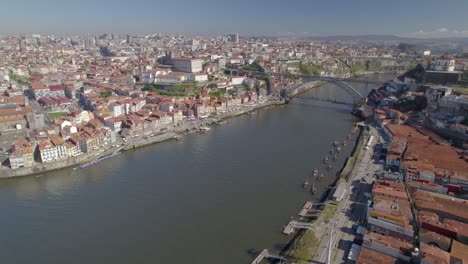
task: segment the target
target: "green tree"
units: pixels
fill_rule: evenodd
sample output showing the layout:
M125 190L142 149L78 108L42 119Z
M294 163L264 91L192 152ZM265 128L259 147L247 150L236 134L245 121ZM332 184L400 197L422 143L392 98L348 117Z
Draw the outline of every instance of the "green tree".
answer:
M324 68L320 65L315 64L311 63L306 63L300 62L299 65L299 72L304 75L320 75L320 73L323 69Z

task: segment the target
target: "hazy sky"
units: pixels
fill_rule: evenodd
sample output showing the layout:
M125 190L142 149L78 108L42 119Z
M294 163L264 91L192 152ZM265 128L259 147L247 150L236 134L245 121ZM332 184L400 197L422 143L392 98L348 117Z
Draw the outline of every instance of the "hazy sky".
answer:
M298 34L323 35L389 34L424 37L461 36L468 37L468 0L447 0L443 1L425 0L270 0L232 0L228 1L210 0L101 0L4 0L0 13L0 33L147 33L156 32L179 33L218 33L237 32L244 35L275 35Z

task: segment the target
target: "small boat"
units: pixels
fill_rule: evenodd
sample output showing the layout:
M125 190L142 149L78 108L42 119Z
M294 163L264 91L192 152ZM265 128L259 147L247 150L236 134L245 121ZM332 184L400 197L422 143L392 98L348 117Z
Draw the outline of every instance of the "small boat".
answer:
M330 151L330 154L334 154L334 150L332 148Z
M303 184L304 189L308 188L309 184L308 178L306 178L305 182Z
M329 160L328 156L325 156L324 160L324 164L325 162L327 164Z
M324 174L322 172L319 176L319 180L322 180L324 178Z
M312 194L315 194L317 191L317 189L315 185L316 184L312 184L311 189Z
M333 160L337 160L338 156L336 155L334 155L333 158Z
M176 140L180 140L182 138L179 136L174 136L175 141Z
M337 152L340 152L341 150L341 148L339 146L337 149Z
M347 142L345 141L344 140L342 144L343 146L343 147L347 145Z
M207 132L211 130L211 128L204 126L202 127L200 127L199 130L201 132Z
M313 176L317 176L318 174L318 170L316 169L314 169L313 174Z
M336 147L337 145L338 147L339 142L338 141L334 141L333 145Z

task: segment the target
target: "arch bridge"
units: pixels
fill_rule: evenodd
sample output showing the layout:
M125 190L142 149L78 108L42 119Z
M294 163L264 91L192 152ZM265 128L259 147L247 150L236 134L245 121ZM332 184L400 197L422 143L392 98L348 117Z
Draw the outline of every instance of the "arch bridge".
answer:
M348 83L359 83L368 85L371 84L377 86L386 82L375 80L366 80L351 78L347 78L331 77L312 75L307 75L293 74L294 77L302 79L301 80L287 87L281 91L281 95L287 102L299 93L299 92L303 86L311 82L317 81L321 81L331 83L342 89L352 97L354 101L359 101L365 98L367 95L362 94L361 92ZM233 74L251 76L249 77L264 78L269 76L276 77L283 77L283 74L279 73L248 71L240 69L231 69L227 68L226 70Z

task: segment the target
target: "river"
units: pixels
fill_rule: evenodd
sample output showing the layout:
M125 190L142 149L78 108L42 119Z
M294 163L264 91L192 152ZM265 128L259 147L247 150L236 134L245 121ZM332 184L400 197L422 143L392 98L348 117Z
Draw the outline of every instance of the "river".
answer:
M247 263L254 258L250 251L268 248L274 252L280 250L291 238L281 234L282 227L297 213L305 201L319 198L319 193L313 196L300 186L315 167L325 172L327 178L317 184L321 192L329 184L351 150L351 143L344 148L331 172L325 171L323 161L335 140L344 140L356 120L350 115L350 106L294 98L289 105L259 110L252 114L231 119L206 134L190 134L177 141L170 141L131 151L83 170L74 171L67 169L48 173L40 177L33 176L0 181L0 209L2 213L0 233L0 263L229 263ZM308 93L328 93L347 94L329 85L325 85ZM379 79L390 79L389 75L378 75Z

